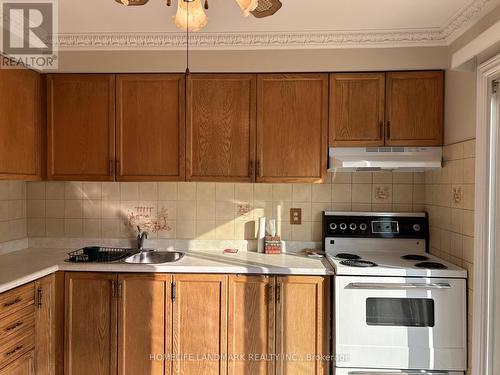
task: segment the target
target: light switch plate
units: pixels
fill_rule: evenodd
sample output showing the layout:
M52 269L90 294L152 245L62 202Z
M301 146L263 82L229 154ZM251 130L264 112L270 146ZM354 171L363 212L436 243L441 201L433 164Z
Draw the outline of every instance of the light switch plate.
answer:
M302 209L300 208L291 208L290 211L290 224L293 225L300 225L302 222Z

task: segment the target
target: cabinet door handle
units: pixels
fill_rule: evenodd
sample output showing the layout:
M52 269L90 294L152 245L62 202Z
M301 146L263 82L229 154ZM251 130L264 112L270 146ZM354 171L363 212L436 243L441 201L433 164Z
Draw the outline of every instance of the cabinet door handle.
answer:
M391 122L389 121L387 122L387 126L386 135L387 139L390 139L391 137Z
M279 305L281 302L281 284L277 284L276 289L276 300Z
M379 124L379 138L383 140L384 136L384 123L382 120Z
M42 307L43 295L43 290L40 286L37 290L37 307L40 308Z
M9 302L4 303L4 307L10 307L22 301L20 297L15 297L17 298Z
M172 282L171 287L171 297L173 302L175 301L176 297L176 282L174 282L176 281Z
M9 332L23 325L23 323L24 322L21 321L17 322L5 328L4 332Z
M112 298L116 298L117 297L116 288L116 283L117 282L113 281L111 283L111 290Z
M113 159L110 159L109 162L109 172L108 170L109 176L113 176L113 171L114 163Z
M268 298L267 300L272 303L275 297L274 298L273 291L273 286L274 285L270 284L268 286L268 294L269 292Z
M254 161L252 160L250 160L249 165L249 176L252 177L253 177L254 173Z

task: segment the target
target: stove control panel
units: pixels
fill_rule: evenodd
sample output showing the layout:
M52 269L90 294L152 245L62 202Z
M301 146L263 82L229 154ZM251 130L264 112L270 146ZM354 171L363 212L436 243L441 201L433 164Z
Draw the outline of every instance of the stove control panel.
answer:
M397 213L383 213L338 213L325 211L323 215L323 237L345 237L368 238L403 238L428 239L428 219L426 213L411 213L407 214Z

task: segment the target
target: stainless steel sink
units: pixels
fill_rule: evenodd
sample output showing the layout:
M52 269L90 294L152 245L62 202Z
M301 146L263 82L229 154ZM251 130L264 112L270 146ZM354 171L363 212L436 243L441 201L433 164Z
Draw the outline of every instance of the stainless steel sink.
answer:
M155 264L170 263L175 262L181 259L185 255L183 252L171 251L143 251L129 257L125 259L124 263L147 264Z

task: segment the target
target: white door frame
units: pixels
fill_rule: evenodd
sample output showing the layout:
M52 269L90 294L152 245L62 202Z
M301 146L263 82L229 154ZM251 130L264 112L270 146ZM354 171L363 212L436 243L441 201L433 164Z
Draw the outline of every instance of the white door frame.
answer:
M491 209L491 205L496 199L493 183L490 178L497 167L497 155L491 155L492 145L497 142L500 129L494 129L491 123L491 87L492 81L500 78L500 54L477 67L477 97L475 191L475 229L473 305L472 364L473 375L492 375L493 354L493 329L495 323L493 319L494 305L494 284L495 280L493 270L494 266L494 250L495 230L492 226L495 219L495 212Z

